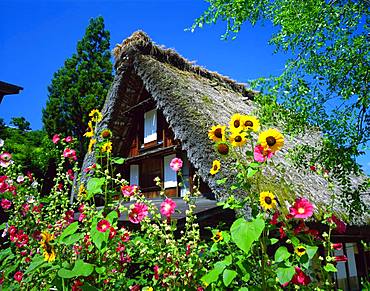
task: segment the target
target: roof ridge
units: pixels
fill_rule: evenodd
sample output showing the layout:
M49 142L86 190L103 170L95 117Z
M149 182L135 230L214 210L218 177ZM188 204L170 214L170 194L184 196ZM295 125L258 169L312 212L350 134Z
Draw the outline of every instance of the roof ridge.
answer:
M191 62L172 49L168 49L162 46L155 44L145 32L139 30L134 32L131 36L125 39L121 44L117 44L113 51L112 51L115 58L115 64L114 64L116 71L127 61L127 56L134 56L138 54L144 55L148 55L163 63L167 63L183 71L187 71L216 82L237 92L252 99L256 92L250 89L247 89L244 84L236 82L236 81L229 78L208 70Z

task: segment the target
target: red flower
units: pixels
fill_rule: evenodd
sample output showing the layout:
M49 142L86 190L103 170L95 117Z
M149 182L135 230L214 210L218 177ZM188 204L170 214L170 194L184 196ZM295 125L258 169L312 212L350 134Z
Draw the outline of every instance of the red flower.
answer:
M7 185L6 180L9 177L5 176L0 176L0 193L3 193L7 191L8 189L8 183Z
M97 225L97 230L101 232L106 232L111 226L109 222L109 221L102 219L104 220L99 221Z
M34 206L32 210L32 211L36 213L40 213L43 206L44 205L40 203L38 206Z
M155 265L153 269L154 271L154 276L155 280L159 280L159 271L158 273L159 269L158 265Z
M148 214L148 206L143 203L135 203L134 206L134 208L132 208L128 216L130 222L137 224L141 222Z
M332 249L337 250L341 250L343 248L343 244L341 243L332 243L331 245Z
M78 220L79 222L84 221L82 220L87 217L86 216L84 213L80 213Z
M21 282L23 277L23 273L21 271L17 271L14 275L14 279L18 282L20 283Z
M15 243L18 248L20 248L26 245L27 245L27 244L29 240L29 238L27 234L24 234L22 230L20 230L16 236Z
M77 280L75 280L73 285L72 286L72 291L79 291L83 289L79 288L79 287L84 285L84 283L79 280L78 278Z
M311 281L310 277L305 274L299 267L295 267L295 270L296 272L291 281L293 284L307 286Z
M307 199L303 198L297 198L293 206L291 207L290 208L290 214L295 218L308 218L312 216L314 207L313 206Z
M294 228L294 234L296 235L303 231L306 232L309 230L309 229L302 220L301 220L298 225L298 226Z
M283 226L280 226L279 231L280 235L280 239L283 239L286 235L285 230L284 232Z
M67 173L68 179L73 181L74 179L74 175L73 170L69 169L68 168Z
M140 286L136 284L137 285L130 286L129 289L131 291L140 291Z
M121 237L122 242L126 242L130 240L130 236L129 232L125 232Z
M73 141L73 137L72 136L68 136L63 140L68 143L69 143Z
M160 206L160 210L161 214L167 217L170 217L174 212L176 207L176 203L171 199L170 198L166 198L161 204Z
M316 171L316 167L313 165L311 165L310 168L310 170L315 171Z
M90 171L95 168L96 168L96 164L94 163L93 165L84 169L85 174L86 173Z
M117 252L121 252L125 251L126 248L124 244L119 242L117 247L116 250Z
M26 174L29 179L30 182L34 181L33 180L33 176L31 172L29 171L28 170Z
M55 145L56 144L59 142L60 138L61 137L57 134L56 134L52 137L52 141Z
M339 233L345 233L346 231L346 225L343 221L338 218L333 214L331 218L328 219L329 222L334 222L336 224L336 228L334 230Z
M33 232L32 236L35 240L40 241L42 237L41 236L41 231L39 231L37 230Z
M74 212L73 210L69 210L67 211L66 212L64 218L64 219L67 223L71 223L74 222Z
M170 167L173 171L177 172L181 169L183 165L183 161L179 158L173 158L170 163Z
M1 202L1 207L4 209L9 209L11 207L12 203L10 200L6 199L2 199Z
M334 258L336 262L347 262L348 260L348 259L345 255L341 255L339 256L335 256Z
M115 227L110 227L109 238L110 239L114 238L117 233L117 231L113 228Z
M275 213L274 213L270 222L271 225L276 225L278 222L278 218L280 214L279 211L275 211Z
M65 158L69 158L75 160L77 160L76 154L75 150L67 148L66 148L63 153L63 155Z
M190 254L191 250L190 249L190 245L187 245L186 250L186 256L188 256Z

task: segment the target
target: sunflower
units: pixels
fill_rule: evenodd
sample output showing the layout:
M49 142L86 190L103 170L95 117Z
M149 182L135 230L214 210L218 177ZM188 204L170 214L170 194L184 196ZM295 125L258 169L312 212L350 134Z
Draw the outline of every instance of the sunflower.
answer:
M88 147L88 153L91 153L92 151L92 149L93 145L98 141L95 139L90 139L90 141Z
M219 172L221 165L220 161L218 160L214 160L212 166L212 168L210 170L210 174L214 175Z
M89 114L89 115L91 118L91 120L97 123L101 121L102 119L102 114L99 110L95 109L93 109Z
M213 141L216 142L220 141L224 141L225 139L225 132L226 126L216 125L217 126L212 126L208 133L208 137Z
M229 151L229 144L225 142L221 142L217 143L215 147L217 152L220 154L225 156L228 155Z
M78 197L82 198L83 197L87 194L87 191L84 185L85 184L82 184L79 186Z
M243 131L242 119L242 115L238 114L233 114L229 123L229 126L231 131L240 132L242 129Z
M213 235L212 240L216 243L222 240L223 240L222 232L220 231L218 231Z
M102 145L101 150L103 152L111 153L112 149L112 142L108 141L109 142L106 142Z
M266 210L270 209L275 208L276 204L276 202L275 197L273 193L268 191L266 191L260 193L260 204L263 209Z
M247 130L251 130L255 132L256 132L259 130L260 126L259 120L255 117L253 116L243 115L241 120L242 122L242 126Z
M43 250L43 254L44 258L45 261L50 262L54 261L56 257L55 249L53 245L50 245L50 240L51 242L54 238L54 235L45 231L41 233L41 239L40 243Z
M232 146L236 147L240 147L244 145L245 144L247 140L246 137L246 133L242 132L237 132L235 131L231 133L230 137L230 141L232 145Z
M284 138L283 136L278 130L269 128L271 129L269 129L260 133L258 140L259 143L263 146L265 150L269 149L274 153L279 150L281 149L284 144Z
M88 122L88 127L89 131L87 131L84 135L84 136L90 138L88 137L93 137L94 135L94 131L93 126L91 121Z
M306 252L306 247L302 245L300 245L295 248L295 252L299 257L303 256Z
M112 133L109 129L106 129L102 130L101 134L100 134L102 138L107 139L108 139L112 137Z

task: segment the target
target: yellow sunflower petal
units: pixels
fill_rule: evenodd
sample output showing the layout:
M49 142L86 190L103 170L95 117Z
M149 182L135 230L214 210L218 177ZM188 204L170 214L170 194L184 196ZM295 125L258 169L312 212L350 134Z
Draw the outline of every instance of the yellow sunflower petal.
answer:
M221 164L219 160L214 160L212 166L210 170L210 174L214 175L219 172L220 168L221 168Z
M209 129L208 136L212 141L216 142L220 141L224 141L226 138L225 139L225 134L226 126L217 125L212 127L210 131Z
M247 130L251 130L255 132L258 132L260 128L260 124L258 119L256 117L247 115L243 115L241 119L242 124L243 128Z
M283 147L284 143L284 136L276 129L271 129L261 132L259 136L258 141L266 150L269 149L273 152L275 152L279 150Z
M276 207L276 202L275 197L273 193L269 191L265 191L260 193L260 197L259 198L261 207L265 210L271 209Z
M232 131L230 137L230 141L232 145L232 146L236 147L240 147L244 145L247 141L246 134L247 133L243 132Z
M229 123L230 130L233 131L239 132L244 129L242 123L242 115L238 114L234 114L231 118L230 122Z

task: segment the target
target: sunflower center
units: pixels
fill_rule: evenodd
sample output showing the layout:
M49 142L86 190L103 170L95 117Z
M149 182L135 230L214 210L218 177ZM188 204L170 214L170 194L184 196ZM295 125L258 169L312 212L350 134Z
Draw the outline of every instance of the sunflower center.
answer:
M248 127L253 127L253 122L249 120L245 122L244 125Z
M305 213L305 209L301 207L299 208L298 209L298 213L301 214Z
M239 136L236 136L234 140L237 142L241 142L242 141L242 137L238 135Z
M218 138L222 138L222 133L221 128L218 128L214 131L214 135Z
M267 197L269 196L265 197L265 203L269 205L273 202L272 201L271 197Z
M218 166L216 165L215 166L214 164L213 169L215 172L218 168Z
M297 252L303 253L301 252L305 252L305 248L301 247L297 249L299 251Z
M267 144L271 147L272 146L276 144L276 140L275 137L271 136L268 136L266 139Z
M240 126L240 121L239 120L235 120L234 123L234 127L237 128Z
M223 155L227 155L229 151L229 147L226 144L222 143L218 145L217 148L218 152Z

